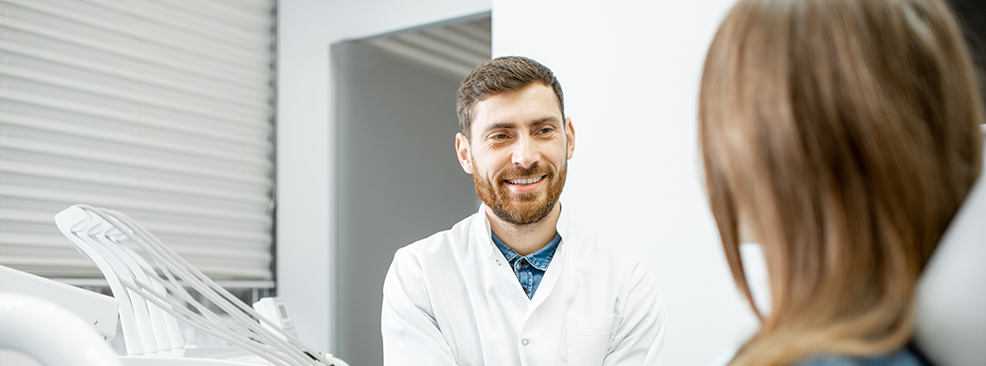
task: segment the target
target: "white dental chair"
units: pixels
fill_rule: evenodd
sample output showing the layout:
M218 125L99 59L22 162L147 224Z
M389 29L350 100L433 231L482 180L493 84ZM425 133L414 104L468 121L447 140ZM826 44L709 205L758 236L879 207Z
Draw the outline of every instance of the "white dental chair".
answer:
M918 283L916 300L917 324L914 340L919 349L934 363L939 366L986 365L986 173L983 173L975 184L941 240ZM981 126L985 136L986 126Z

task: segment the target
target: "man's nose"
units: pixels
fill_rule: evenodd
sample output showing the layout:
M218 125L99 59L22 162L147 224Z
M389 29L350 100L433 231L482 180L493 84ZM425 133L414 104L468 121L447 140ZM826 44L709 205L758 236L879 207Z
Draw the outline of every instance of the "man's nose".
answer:
M516 142L513 147L512 158L511 162L524 168L529 168L540 159L536 143L533 139L528 136L521 136Z

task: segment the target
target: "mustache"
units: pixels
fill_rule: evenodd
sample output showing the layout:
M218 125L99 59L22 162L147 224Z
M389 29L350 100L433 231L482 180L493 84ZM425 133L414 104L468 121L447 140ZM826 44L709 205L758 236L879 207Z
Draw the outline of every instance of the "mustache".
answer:
M521 177L525 177L545 175L549 178L553 176L554 172L548 167L542 164L536 162L527 168L515 167L502 172L496 177L497 181L501 181Z

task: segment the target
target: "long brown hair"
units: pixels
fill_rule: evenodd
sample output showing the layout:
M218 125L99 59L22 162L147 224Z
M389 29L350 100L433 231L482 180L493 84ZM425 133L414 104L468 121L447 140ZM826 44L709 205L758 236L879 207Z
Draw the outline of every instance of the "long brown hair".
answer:
M959 28L947 6L938 0L740 0L721 25L708 52L702 79L699 107L700 135L708 196L734 280L756 311L744 273L738 247L740 224L749 228L763 247L771 291L771 313L761 316L761 328L733 359L733 365L783 365L824 354L859 356L891 351L907 343L913 332L913 292L915 281L982 167L982 138L978 129L984 118L975 73Z

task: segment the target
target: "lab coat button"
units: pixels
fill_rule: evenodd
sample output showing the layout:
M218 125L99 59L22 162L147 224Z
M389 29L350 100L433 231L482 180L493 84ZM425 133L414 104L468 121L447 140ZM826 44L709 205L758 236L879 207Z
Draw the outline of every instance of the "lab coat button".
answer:
M501 263L499 259L498 260L497 258L496 263L499 267L501 264Z
M524 339L520 342L525 346L529 344L529 343L528 339Z

